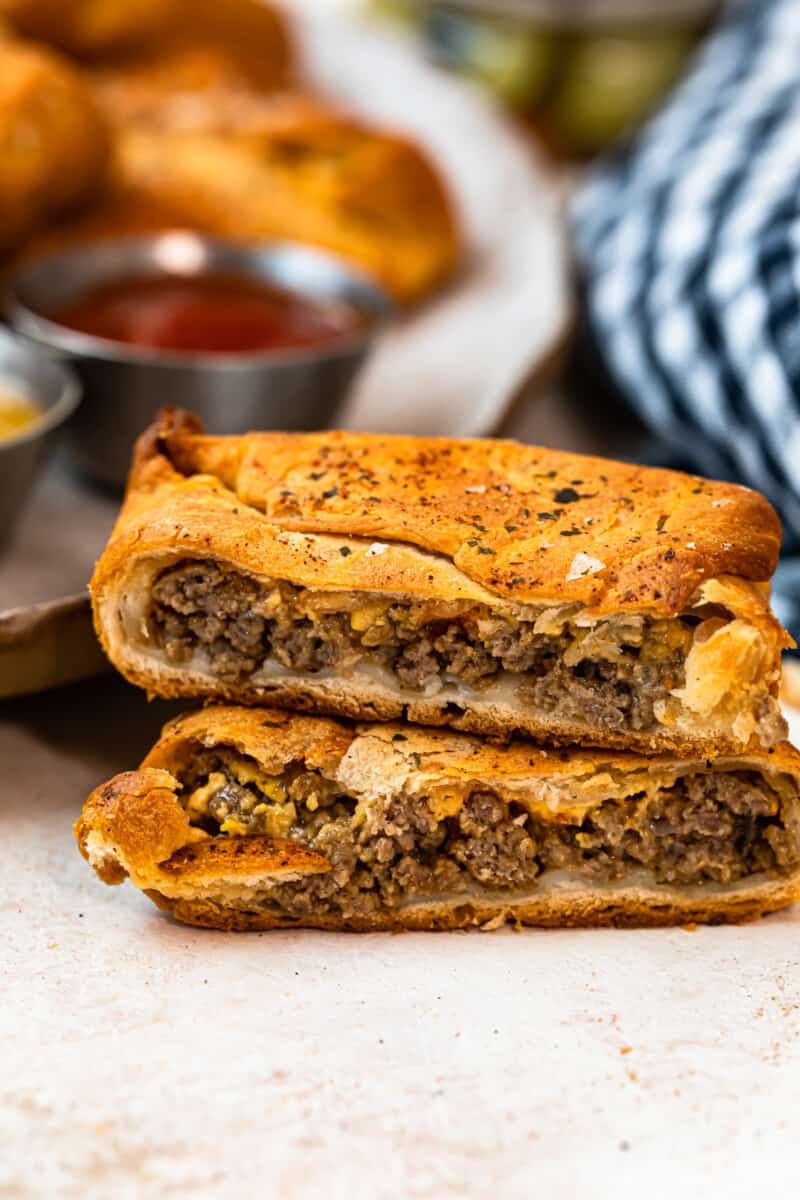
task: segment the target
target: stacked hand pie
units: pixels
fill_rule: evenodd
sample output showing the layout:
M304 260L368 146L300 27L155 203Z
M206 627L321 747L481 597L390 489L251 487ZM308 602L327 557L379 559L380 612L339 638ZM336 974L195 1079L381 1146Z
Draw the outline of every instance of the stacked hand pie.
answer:
M750 490L679 474L495 441L464 441L334 433L206 437L186 414L171 414L140 439L123 511L91 584L97 631L114 665L153 695L200 698L213 703L170 724L140 768L96 789L75 828L82 851L106 882L132 881L181 920L219 927L448 928L513 920L536 924L651 924L744 919L786 905L800 893L800 757L787 743L777 699L781 651L790 641L769 609L768 584L780 547L780 525L768 502Z

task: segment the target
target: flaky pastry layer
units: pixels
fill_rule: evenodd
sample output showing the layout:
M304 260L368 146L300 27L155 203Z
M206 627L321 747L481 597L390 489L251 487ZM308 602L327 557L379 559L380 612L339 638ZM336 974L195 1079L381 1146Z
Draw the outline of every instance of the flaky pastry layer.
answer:
M510 921L548 925L615 924L639 925L747 919L789 904L798 894L800 754L787 745L707 763L670 758L650 759L622 753L538 750L523 742L500 748L463 735L399 725L353 727L329 719L294 716L277 710L211 707L170 722L139 770L118 776L92 793L75 828L81 851L104 881L117 884L126 877L182 921L230 929L282 927L301 924L334 929L447 928ZM763 870L725 882L699 878L695 883L658 882L652 872L629 862L620 878L586 875L581 863L547 869L510 887L497 887L498 849L488 850L486 883L474 869L475 840L461 860L472 867L452 892L429 894L416 885L406 894L389 878L371 908L334 885L298 909L296 892L320 879L346 884L340 852L351 835L375 822L406 845L396 814L404 806L434 822L458 822L479 795L514 815L506 847L518 845L525 825L556 833L566 825L586 830L603 804L624 804L629 823L658 795L687 779L724 781L735 776L770 795L780 807L793 850L782 869ZM228 756L240 766L239 782L257 781L263 808L282 809L287 795L279 781L304 772L319 783L306 817L312 824L281 837L236 835L237 819L217 814L218 832L210 832L196 803L196 765L208 754ZM352 809L344 820L335 806L344 796ZM379 838L377 864L390 859ZM580 832L577 845L589 845L590 833ZM398 871L409 872L398 846ZM745 819L740 790L735 812ZM697 827L708 832L708 813ZM593 850L586 858L593 873Z

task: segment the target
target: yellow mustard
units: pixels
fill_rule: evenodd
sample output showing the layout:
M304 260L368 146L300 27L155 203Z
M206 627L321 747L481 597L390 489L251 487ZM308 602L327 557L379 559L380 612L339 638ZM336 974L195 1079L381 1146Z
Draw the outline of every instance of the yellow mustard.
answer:
M0 441L11 438L38 422L41 418L41 411L32 401L21 395L12 393L0 388Z

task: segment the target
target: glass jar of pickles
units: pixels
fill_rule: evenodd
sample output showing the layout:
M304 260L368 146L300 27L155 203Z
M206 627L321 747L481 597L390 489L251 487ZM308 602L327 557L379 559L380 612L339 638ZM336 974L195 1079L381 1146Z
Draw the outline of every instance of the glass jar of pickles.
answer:
M373 5L413 22L421 30L437 60L483 82L526 119L553 152L560 157L586 157L599 152L636 127L680 76L695 46L711 26L721 6L719 0L372 0Z

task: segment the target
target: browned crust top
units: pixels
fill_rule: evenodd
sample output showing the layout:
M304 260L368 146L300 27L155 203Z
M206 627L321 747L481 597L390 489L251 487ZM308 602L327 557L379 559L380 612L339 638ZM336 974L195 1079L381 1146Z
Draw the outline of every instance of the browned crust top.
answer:
M263 528L363 540L363 552L347 544L325 564L325 576L339 587L368 588L370 573L385 577L387 566L366 551L384 540L393 553L380 552L389 562L404 548L424 552L417 562L417 574L431 555L451 562L462 579L501 597L525 603L576 602L597 613L644 610L663 616L679 614L702 582L723 574L758 583L768 581L776 566L781 541L780 524L772 507L757 491L678 473L495 440L459 440L335 432L310 434L256 433L227 438L202 436L198 421L186 413L166 413L140 440L117 535L143 528L156 502L160 511L186 512L196 523L207 516L211 551L215 532L227 526L227 540L246 546Z
M174 774L183 768L200 745L204 747L228 746L256 760L267 773L278 773L294 762L332 773L356 740L371 742L373 748L390 749L396 765L398 781L409 770L431 779L493 780L580 776L588 774L614 772L627 777L638 771L654 771L683 762L705 767L706 761L700 754L695 758L574 747L546 748L521 740L499 745L460 732L416 726L401 722L355 724L333 718L302 715L272 708L211 705L177 717L163 728L162 735L143 761L143 768L163 768ZM715 759L720 767L735 765L790 774L800 780L800 753L786 741L767 751L756 743L741 754Z
M301 762L308 768L333 772L355 737L353 726L327 717L298 716L285 711L269 708L247 708L219 705L204 708L179 716L165 726L159 739L142 762L142 768L163 768L176 775L190 762L198 747L230 747L242 754L254 758L267 773L278 774L293 762Z

